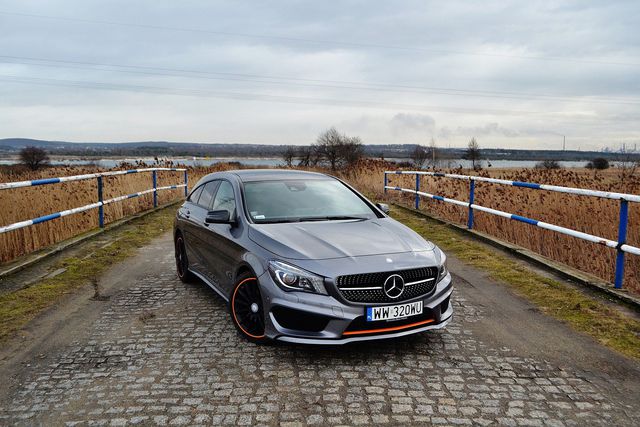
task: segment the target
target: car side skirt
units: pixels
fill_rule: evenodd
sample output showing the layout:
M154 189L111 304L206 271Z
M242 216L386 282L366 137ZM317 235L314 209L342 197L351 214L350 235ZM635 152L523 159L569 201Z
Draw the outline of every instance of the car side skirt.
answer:
M221 297L226 301L224 302L229 302L229 298L207 279L206 277L199 273L191 269L189 269L189 271L200 279L212 289Z

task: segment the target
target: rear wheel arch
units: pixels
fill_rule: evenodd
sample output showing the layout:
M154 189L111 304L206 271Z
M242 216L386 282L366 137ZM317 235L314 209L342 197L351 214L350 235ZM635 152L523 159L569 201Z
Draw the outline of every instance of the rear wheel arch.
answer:
M188 256L187 258L185 242L183 235L179 231L175 233L174 241L174 245L176 264L176 272L180 280L184 283L188 283L194 280L194 276L189 269Z

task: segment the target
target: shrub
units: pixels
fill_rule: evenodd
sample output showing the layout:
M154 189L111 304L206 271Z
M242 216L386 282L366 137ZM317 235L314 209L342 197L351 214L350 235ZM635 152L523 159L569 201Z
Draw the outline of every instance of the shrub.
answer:
M47 164L49 159L46 151L37 147L29 146L22 149L20 153L21 162L25 165L30 169L34 171Z
M588 162L586 166L589 169L603 170L607 169L611 166L610 165L608 160L604 158L594 158L594 159Z
M544 160L542 161L537 163L535 167L538 169L544 169L548 170L561 169L562 167L560 163L556 160Z

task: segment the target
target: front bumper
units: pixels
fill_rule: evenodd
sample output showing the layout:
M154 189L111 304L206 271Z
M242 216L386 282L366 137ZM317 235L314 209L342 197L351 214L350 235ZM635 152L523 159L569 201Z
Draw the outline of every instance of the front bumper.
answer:
M441 280L431 294L400 303L407 303L423 300L424 315L419 318L385 322L383 326L379 323L369 329L358 325L364 325L365 304L347 304L330 295L322 295L300 292L285 292L275 284L269 274L265 273L258 278L261 286L265 314L266 336L276 340L297 343L333 345L345 344L351 342L398 337L444 327L450 322L453 312L450 297L452 293L452 283L450 274ZM378 306L382 304L371 304Z

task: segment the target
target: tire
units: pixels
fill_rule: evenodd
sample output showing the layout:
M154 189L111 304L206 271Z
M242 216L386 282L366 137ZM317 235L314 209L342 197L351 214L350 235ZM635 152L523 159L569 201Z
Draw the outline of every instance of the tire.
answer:
M262 299L258 282L256 277L250 273L242 273L237 279L230 299L229 308L231 319L238 332L247 340L254 343L265 343L269 341L265 334L265 318Z
M195 278L193 274L189 271L189 267L184 240L181 234L177 234L175 241L175 248L176 270L177 275L180 280L184 283L188 283L192 282Z

